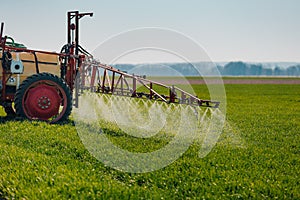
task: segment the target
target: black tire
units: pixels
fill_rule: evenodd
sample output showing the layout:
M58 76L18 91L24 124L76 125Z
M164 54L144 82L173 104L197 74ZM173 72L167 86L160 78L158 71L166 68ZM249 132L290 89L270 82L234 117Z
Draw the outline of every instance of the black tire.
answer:
M32 120L40 120L49 122L54 123L63 121L67 119L71 113L72 109L72 95L70 90L68 86L64 80L55 75L48 73L39 73L31 76L24 80L18 89L15 96L15 109L18 116Z

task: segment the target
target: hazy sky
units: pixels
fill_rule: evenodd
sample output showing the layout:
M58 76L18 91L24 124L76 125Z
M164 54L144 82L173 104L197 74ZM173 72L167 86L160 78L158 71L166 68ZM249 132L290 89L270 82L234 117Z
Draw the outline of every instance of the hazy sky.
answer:
M127 30L143 27L159 27L176 30L192 38L202 46L213 61L230 61L234 60L251 61L281 61L300 62L300 0L192 0L188 1L164 0L134 0L120 1L112 0L108 1L94 0L54 0L50 1L32 0L15 0L13 1L1 1L0 21L5 21L5 33L19 42L24 43L27 47L53 51L59 51L66 40L66 12L70 10L79 10L83 12L94 11L94 17L90 19L87 17L81 20L81 45L92 51L102 42L114 35Z

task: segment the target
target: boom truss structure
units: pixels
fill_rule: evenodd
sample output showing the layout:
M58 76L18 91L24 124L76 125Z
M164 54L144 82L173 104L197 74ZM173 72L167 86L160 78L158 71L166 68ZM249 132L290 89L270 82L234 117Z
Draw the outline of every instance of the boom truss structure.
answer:
M77 82L77 86L79 86L78 95L85 90L89 90L93 92L137 98L143 98L145 99L162 101L166 103L170 103L185 104L193 106L201 106L217 108L219 107L220 102L216 101L209 100L205 100L201 99L196 96L189 93L178 87L173 85L169 86L155 81L149 80L142 76L127 73L120 70L109 65L103 64L100 62L93 59L87 59L82 65L80 69L80 78ZM168 91L164 94L161 94L161 90Z

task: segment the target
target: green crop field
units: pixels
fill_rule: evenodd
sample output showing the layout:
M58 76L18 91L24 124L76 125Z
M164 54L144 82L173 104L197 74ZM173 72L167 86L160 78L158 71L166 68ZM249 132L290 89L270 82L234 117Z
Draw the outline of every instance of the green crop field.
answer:
M217 144L205 158L198 158L198 153L201 143L196 142L176 161L167 167L153 172L136 174L121 172L106 166L89 154L82 143L72 120L63 124L52 125L42 122L21 121L6 119L3 110L1 111L0 126L0 199L164 199L300 199L300 85L243 85L236 84L232 85L225 85L227 97L227 111L225 128ZM112 141L125 139L129 146L134 144L133 150L140 151L166 143L167 138L153 139L138 139L122 135L113 129L106 131ZM206 87L202 85L192 85L198 93L205 96Z

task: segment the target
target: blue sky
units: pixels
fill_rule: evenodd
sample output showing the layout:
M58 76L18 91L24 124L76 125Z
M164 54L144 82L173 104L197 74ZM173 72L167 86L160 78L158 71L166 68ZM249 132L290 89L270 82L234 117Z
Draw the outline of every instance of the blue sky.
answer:
M81 45L92 51L102 42L114 35L127 30L143 27L161 27L176 30L192 38L202 46L213 61L228 61L237 60L257 62L269 61L281 61L300 62L300 1L296 0L197 0L184 1L168 0L154 0L150 1L136 0L119 1L65 0L61 1L55 0L50 1L32 0L27 1L15 0L13 1L2 1L1 8L0 20L5 22L5 33L31 48L54 51L59 51L66 40L66 12L70 10L79 10L83 12L94 11L94 17L90 19L88 17L81 20Z

